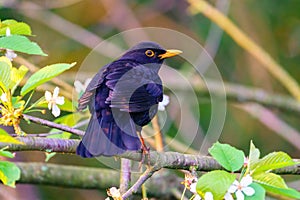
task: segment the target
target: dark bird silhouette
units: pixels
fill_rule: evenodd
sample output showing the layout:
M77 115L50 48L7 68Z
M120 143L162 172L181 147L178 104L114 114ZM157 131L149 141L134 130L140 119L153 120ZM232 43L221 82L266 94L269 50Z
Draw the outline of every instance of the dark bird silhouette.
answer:
M182 52L178 50L166 50L156 43L152 42L141 42L126 52L117 60L102 67L92 80L79 100L78 110L83 110L88 106L91 114L91 118L86 131L75 153L83 157L93 157L102 155L107 156L111 156L124 153L126 151L132 151L139 150L148 151L140 134L142 127L149 123L157 112L158 103L162 101L163 95L162 83L160 78L158 72L165 58L169 58Z

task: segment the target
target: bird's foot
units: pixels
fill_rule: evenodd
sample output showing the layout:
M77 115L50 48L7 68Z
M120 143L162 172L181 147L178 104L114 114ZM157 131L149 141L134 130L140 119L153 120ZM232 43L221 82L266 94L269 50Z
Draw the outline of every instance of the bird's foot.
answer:
M144 145L142 145L141 151L142 155L141 160L139 166L140 170L142 166L142 165L145 161L145 157L147 161L147 166L150 167L150 148Z

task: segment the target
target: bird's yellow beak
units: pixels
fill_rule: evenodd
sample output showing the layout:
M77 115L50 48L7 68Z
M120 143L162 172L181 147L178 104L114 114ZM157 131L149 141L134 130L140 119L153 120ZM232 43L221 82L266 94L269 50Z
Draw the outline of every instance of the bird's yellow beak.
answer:
M161 59L172 57L177 55L181 53L182 53L182 51L173 49L169 49L171 50L168 50L164 53L157 56Z

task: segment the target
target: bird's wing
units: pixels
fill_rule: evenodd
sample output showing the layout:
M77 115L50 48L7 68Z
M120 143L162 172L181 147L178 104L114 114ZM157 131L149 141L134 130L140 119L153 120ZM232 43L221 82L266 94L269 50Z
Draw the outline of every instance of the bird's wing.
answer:
M108 65L110 64L106 65L99 70L97 74L93 77L91 81L87 87L85 91L78 101L78 109L81 110L85 109L90 102L92 97L94 96L95 90L99 87L100 87L104 80L105 75L107 71Z
M147 67L142 66L135 63L128 62L122 67L115 67L113 72L109 73L106 77L106 84L111 90L107 99L106 103L110 104L110 107L118 108L122 111L133 112L142 112L150 109L154 105L161 101L163 92L162 85L161 81L156 71L151 70Z

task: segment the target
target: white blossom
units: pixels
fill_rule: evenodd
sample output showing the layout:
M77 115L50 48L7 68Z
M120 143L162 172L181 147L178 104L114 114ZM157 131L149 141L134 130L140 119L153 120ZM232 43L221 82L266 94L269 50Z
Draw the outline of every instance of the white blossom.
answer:
M120 199L121 197L121 195L120 190L115 187L112 187L108 189L107 192L108 196L110 196L115 199Z
M51 110L52 110L52 114L56 117L58 117L60 114L60 110L58 106L56 105L63 105L64 103L64 97L60 96L58 96L59 90L59 89L60 88L56 87L53 92L53 96L51 93L52 92L46 91L45 94L45 98L48 103L48 109Z
M88 85L91 81L93 79L89 78L85 80L84 84L81 83L83 82L77 81L79 80L74 81L74 84L75 90L79 95L80 93L85 91Z
M17 55L13 50L7 49L6 50L5 56L11 61L16 57L17 57ZM10 28L6 28L6 35L7 37L12 35L11 34Z
M0 98L2 102L7 102L8 101L7 94L6 93L2 93L1 97Z
M158 110L163 111L165 111L165 107L169 104L170 100L169 101L169 96L168 96L164 94L163 96L163 100L160 102L159 102L158 106Z
M249 196L250 196L254 195L255 191L252 187L249 186L253 181L251 176L250 175L246 175L246 176L242 178L240 182L239 183L236 179L233 183L229 188L228 191L230 193L235 193L237 200L244 200L244 195ZM225 199L228 200L230 199Z

